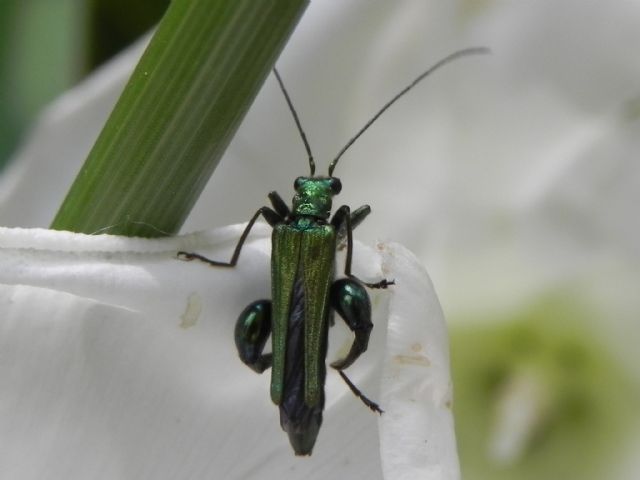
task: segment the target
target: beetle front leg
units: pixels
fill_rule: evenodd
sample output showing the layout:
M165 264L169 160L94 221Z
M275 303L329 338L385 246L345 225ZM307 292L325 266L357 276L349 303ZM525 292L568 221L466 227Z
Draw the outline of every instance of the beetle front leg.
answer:
M271 367L272 361L272 353L263 354L264 347L268 338L271 333L271 301L267 300L259 300L251 303L241 312L236 323L234 334L235 343L237 348L240 359L248 366L259 374L265 370Z
M373 325L371 318L371 306L368 294L362 284L357 281L350 278L344 278L333 282L330 294L330 305L343 319L351 331L354 332L355 337L349 352L346 357L331 364L332 367L338 370L342 370L348 367L363 353L367 350L370 335Z
M181 251L177 252L177 257L182 260L190 261L195 259L216 267L234 267L238 260L242 248L252 227L261 214L271 226L273 226L285 220L277 212L265 206L263 206L255 213L248 223L239 240L235 248L230 261L226 262L212 260L200 254ZM271 193L277 196L277 193L273 192Z
M281 221L289 217L291 213L289 208L284 201L276 191L273 191L268 194L268 197L273 206L276 213L281 217ZM272 222L271 224L273 227L274 225Z

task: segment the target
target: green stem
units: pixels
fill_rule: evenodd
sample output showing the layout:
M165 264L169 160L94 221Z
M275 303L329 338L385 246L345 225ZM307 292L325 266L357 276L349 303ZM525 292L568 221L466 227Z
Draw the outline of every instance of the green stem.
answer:
M203 189L261 85L307 4L306 0L174 0L164 17L52 224L52 228L86 233L105 232L124 235L153 237L177 232Z

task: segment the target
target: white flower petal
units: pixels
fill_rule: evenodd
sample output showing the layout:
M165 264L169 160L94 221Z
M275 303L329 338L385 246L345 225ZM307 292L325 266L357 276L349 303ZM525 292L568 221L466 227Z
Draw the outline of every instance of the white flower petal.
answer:
M258 224L234 269L213 268L200 263L177 261L177 250L194 250L214 258L229 258L243 226L160 240L129 239L115 236L92 236L36 229L0 229L0 304L4 315L0 322L0 366L5 375L0 418L0 429L10 443L0 450L0 463L11 478L173 479L180 478L287 478L292 471L307 478L382 478L376 417L354 397L336 373L328 373L325 421L311 459L296 458L278 424L278 411L268 398L268 375L257 375L240 363L233 344L234 318L250 300L269 297L269 228ZM377 386L382 366L389 290L372 293L375 326L368 352L348 371L352 380L373 398L378 398ZM354 258L354 270L367 279L381 278L381 257L373 251L358 245ZM426 405L425 435L453 438L452 424L428 420L433 414ZM400 254L385 264L389 275L406 279L404 254L398 246L392 249ZM351 340L332 332L329 360L334 360ZM445 344L432 346L436 357L447 349L437 323L428 327L427 336ZM440 458L432 452L431 463L452 462L455 469L455 455ZM392 290L403 299L414 292L398 286ZM384 478L403 478L390 471ZM403 325L416 321L403 315Z
M452 413L452 387L449 369L448 338L443 314L432 284L427 274L413 254L397 244L389 244L384 250L385 266L391 270L396 281L390 305L390 314L383 374L381 402L385 410L380 420L382 460L386 479L409 480L418 478L426 480L455 480L460 477Z

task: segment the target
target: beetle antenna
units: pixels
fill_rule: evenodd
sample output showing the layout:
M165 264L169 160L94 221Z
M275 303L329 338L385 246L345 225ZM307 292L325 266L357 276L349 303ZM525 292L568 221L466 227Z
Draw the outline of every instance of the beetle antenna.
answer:
M273 72L277 80L281 90L285 98L298 130L305 147L308 157L310 169L310 176L314 177L315 169L315 164L311 150L310 146L307 139L304 131L301 125L299 118L288 93L280 76L276 68L274 66Z
M489 49L485 47L474 47L457 51L443 58L422 73L384 105L346 144L338 153L329 166L328 173L331 177L339 159L372 124L392 105L405 94L425 78L441 67L461 57L478 54L483 54L490 53Z

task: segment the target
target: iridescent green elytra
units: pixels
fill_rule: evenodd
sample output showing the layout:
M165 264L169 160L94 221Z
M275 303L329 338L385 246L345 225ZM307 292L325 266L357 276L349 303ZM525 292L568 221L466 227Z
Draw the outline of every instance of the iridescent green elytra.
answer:
M340 207L331 218L332 198L341 192L341 181L332 175L339 158L372 123L397 100L433 71L458 57L487 52L485 48L470 48L449 55L424 72L383 106L345 146L330 164L327 176L314 176L315 165L310 148L288 94L277 71L274 72L307 150L311 176L296 178L291 210L275 191L268 194L273 208L263 206L251 218L241 236L229 262L213 261L196 253L178 252L179 258L186 260L198 259L213 266L232 267L236 265L243 245L255 221L261 216L273 227L271 263L272 297L250 303L239 316L235 330L235 341L241 360L259 374L271 366L271 400L279 406L281 427L286 431L296 455L311 455L322 422L328 330L334 310L341 316L355 335L350 351L344 358L330 364L336 369L355 395L374 411L382 413L378 405L366 398L343 373L367 348L372 327L370 299L365 288L386 288L394 283L385 279L375 283L364 283L351 273L353 245L352 231L372 211L367 204L353 211L346 205ZM346 241L347 251L343 278L335 280L335 253L338 245ZM263 353L269 335L272 340L272 353Z

